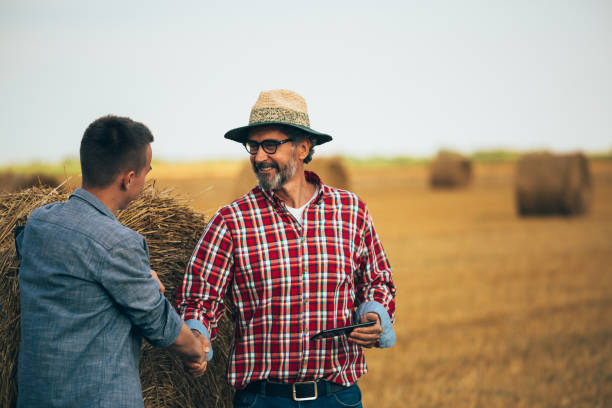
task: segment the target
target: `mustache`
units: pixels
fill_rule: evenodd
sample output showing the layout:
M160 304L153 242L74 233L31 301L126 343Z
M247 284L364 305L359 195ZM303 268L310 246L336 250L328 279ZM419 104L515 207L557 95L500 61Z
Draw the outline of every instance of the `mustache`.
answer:
M270 162L253 162L253 169L256 171L268 169L273 168L277 170L278 172L279 168L276 163Z

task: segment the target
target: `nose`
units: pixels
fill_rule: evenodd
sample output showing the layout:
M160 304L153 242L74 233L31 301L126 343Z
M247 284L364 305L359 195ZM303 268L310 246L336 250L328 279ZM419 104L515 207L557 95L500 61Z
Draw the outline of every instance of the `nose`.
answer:
M267 159L268 158L268 154L264 151L263 146L259 146L259 148L257 152L253 157L256 162L261 162Z

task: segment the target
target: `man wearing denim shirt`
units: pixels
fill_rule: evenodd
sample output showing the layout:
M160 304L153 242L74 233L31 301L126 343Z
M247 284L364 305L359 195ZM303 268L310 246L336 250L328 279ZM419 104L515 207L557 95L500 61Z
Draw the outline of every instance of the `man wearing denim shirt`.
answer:
M205 370L205 348L182 321L161 292L163 287L150 268L146 241L141 235L119 223L114 214L137 197L143 189L146 175L151 168L151 149L152 135L147 127L124 117L107 116L94 121L86 130L81 142L82 188L77 189L66 203L53 203L34 210L30 216L23 231L16 238L17 249L22 259L19 274L21 302L21 340L18 371L18 407L143 407L138 365L142 337L156 347L169 347L181 356L192 375L199 377Z
M393 325L395 306L395 290L390 266L365 203L355 194L326 185L315 173L305 170L304 165L312 159L313 147L330 141L332 136L314 131L310 126L305 100L292 90L263 91L252 109L249 124L226 132L225 138L244 144L259 184L247 194L219 210L210 220L190 260L176 304L187 324L208 341L217 337L217 324L224 310L223 298L228 292L236 306L236 328L228 365L227 381L237 389L233 406L262 408L289 407L361 407L361 394L356 381L367 371L362 347L391 347L395 341ZM348 335L317 339L312 336L320 331L373 320L374 326L356 328Z

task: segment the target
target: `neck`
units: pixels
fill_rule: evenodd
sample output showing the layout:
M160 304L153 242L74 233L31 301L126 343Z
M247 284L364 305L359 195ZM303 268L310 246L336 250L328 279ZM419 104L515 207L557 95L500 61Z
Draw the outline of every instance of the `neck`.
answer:
M125 207L123 197L115 191L114 185L109 186L111 187L104 188L88 187L84 186L80 187L82 188L90 193L100 200L112 213L116 215L119 210Z
M293 177L289 180L279 189L274 191L276 195L284 201L289 207L298 208L305 204L311 198L314 193L316 188L315 185L308 182L305 177L303 165L298 167Z

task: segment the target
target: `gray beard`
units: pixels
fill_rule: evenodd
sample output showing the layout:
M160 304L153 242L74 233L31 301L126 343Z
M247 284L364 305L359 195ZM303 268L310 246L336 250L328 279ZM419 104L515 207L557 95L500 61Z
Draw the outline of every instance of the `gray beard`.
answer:
M275 163L257 163L253 162L252 166L260 187L264 190L271 191L280 189L288 180L292 178L296 171L297 167L297 162L296 151L294 150L292 157L288 164L281 168ZM267 168L276 168L276 173L273 177L266 174L261 174L258 169L264 169Z

